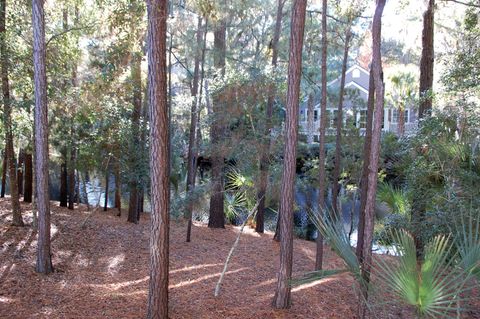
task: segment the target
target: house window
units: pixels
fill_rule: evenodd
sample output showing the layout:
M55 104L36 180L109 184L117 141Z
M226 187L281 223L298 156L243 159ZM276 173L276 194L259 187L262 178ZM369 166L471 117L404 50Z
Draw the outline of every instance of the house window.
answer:
M356 126L356 114L354 114L354 113L350 111L346 113L346 127L351 128L357 127Z
M300 109L300 121L305 122L306 120L306 115L307 111L302 109L301 111Z
M360 113L359 122L359 128L366 128L367 118L367 110L360 110L359 113Z
M399 120L399 116L400 114L398 109L393 109L391 113L391 122L394 124L398 124L400 119ZM405 123L409 123L409 110L404 110L404 121Z
M314 110L314 120L315 122L318 121L318 110Z
M334 110L334 111L330 113L332 113L330 117L331 118L330 125L331 128L336 128L337 126L337 120L338 114L338 110Z

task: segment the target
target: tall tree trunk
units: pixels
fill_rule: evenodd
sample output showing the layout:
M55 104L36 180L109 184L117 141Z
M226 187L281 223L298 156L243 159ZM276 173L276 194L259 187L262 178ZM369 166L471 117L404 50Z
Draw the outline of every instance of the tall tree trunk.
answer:
M342 68L339 96L338 112L336 120L336 144L335 151L334 168L332 178L332 204L334 215L338 219L340 219L342 215L342 212L338 210L338 196L340 188L339 180L341 168L342 153L342 145L343 111L343 106L345 86L345 81L348 58L349 49L351 36L351 26L348 24L345 37L345 43L343 59Z
M169 158L168 154L169 134L166 79L166 30L167 2L159 0L147 0L148 18L148 69L149 87L148 91L150 111L150 142L151 196L152 215L151 220L150 251L150 276L147 319L159 319L168 318L168 286L169 256L169 203L170 199L169 184Z
M104 202L104 206L103 210L106 211L107 211L108 207L108 203L109 185L109 175L110 171L108 167L107 166L105 177L105 191Z
M6 187L7 165L7 160L8 162L6 146L3 153L2 172L1 187L2 187L0 195L1 199L5 197Z
M428 0L428 4L427 9L423 15L422 47L422 53L420 63L420 82L419 86L421 101L420 99L419 112L419 118L422 118L430 112L432 108L432 99L431 95L432 91L433 83L434 55L434 14L435 0Z
M133 137L132 144L132 152L130 162L131 167L134 168L138 159L136 155L139 144L140 134L139 130L141 109L142 109L142 101L141 62L142 57L140 53L136 53L132 59L131 70L131 74L133 85L133 102L132 125L132 133ZM130 197L129 202L128 221L134 223L138 223L138 190L139 186L138 177L138 172L134 169L129 183Z
M117 216L121 216L121 188L120 169L120 163L118 159L118 157L115 161L115 203L115 207L118 211Z
M63 207L67 207L68 205L67 192L67 169L66 162L65 162L61 164L60 183L60 206Z
M75 123L76 107L76 103L73 103L72 106L70 138L71 139L70 154L70 161L68 177L68 209L72 210L74 209L75 191L75 180L76 160L77 156L76 137ZM74 64L72 71L72 85L75 89L78 87L77 64ZM79 9L77 5L75 5L75 25L77 25L79 20Z
M320 121L319 144L319 205L318 209L319 213L323 215L325 208L326 173L325 168L325 140L327 120L326 114L327 110L327 47L328 43L327 38L327 0L322 0L322 47L321 70L322 77L321 90L321 104ZM323 237L319 230L316 242L316 255L315 270L319 270L322 269L323 259Z
M223 180L224 158L221 145L224 132L224 120L222 114L224 111L222 104L224 104L221 92L216 92L213 97L213 119L210 132L213 149L211 156L212 166L212 194L210 200L210 206L208 227L213 228L224 228L225 217L224 214L224 189ZM224 16L217 23L214 33L214 66L219 75L223 78L225 71L226 37L226 22Z
M293 220L294 188L296 169L296 154L298 127L298 121L300 85L302 64L302 52L307 0L294 0L293 4L291 24L289 62L288 69L287 108L285 127L285 142L280 211L280 225L281 229L280 250L280 264L276 291L273 300L273 308L282 309L290 307L291 302L290 297L291 288L290 283L292 270L293 248Z
M313 93L308 94L307 107L307 143L311 145L314 141L314 97Z
M25 166L24 187L24 202L31 203L32 201L33 180L32 155L31 153L25 153Z
M188 173L187 180L187 192L192 192L195 187L197 168L197 159L200 146L201 135L200 122L201 103L203 84L206 43L208 20L206 19L204 27L203 36L201 31L202 25L202 20L199 16L198 20L197 41L197 51L195 59L195 63L194 76L192 88L192 95L194 98L192 102L191 117L190 135L188 155L188 164L187 169ZM187 211L186 216L188 221L187 224L187 229L186 242L190 242L191 238L192 219L193 209L193 204L191 201L187 207Z
M50 249L50 219L48 165L49 158L48 149L48 121L47 98L46 63L45 26L43 0L32 0L33 51L34 59L34 80L35 102L35 166L36 194L37 198L36 202L38 211L38 233L37 254L36 271L42 273L47 274L53 271Z
M6 151L10 183L11 203L13 215L13 219L12 224L16 226L22 226L24 225L21 213L21 209L19 201L19 197L15 164L15 157L13 141L12 119L11 116L12 111L9 82L8 67L9 62L8 59L6 32L6 0L0 0L0 44L2 88L4 109L4 126L6 134Z
M369 88L367 106L367 112L365 136L363 151L363 159L362 174L360 184L360 199L359 218L357 234L357 241L356 254L359 261L363 262L363 255L365 215L365 209L367 197L368 181L369 157L372 139L373 117L375 105L374 100L375 91L373 70L370 70L369 81Z
M400 107L399 109L398 126L398 134L401 138L404 135L405 131L405 111L404 107Z
M257 199L259 202L256 218L256 231L260 233L264 233L264 226L265 204L266 200L265 196L267 190L268 182L270 151L271 138L270 136L272 125L272 118L276 92L276 88L273 82L269 87L266 109L266 119L263 145L261 149L260 160L260 178L259 189L257 195ZM285 0L278 0L275 27L272 41L270 47L272 54L272 59L271 64L274 73L276 71L278 58L278 44L281 32L282 25L283 9ZM279 238L280 234L276 232L274 237Z
M367 284L370 279L370 274L372 262L372 248L374 225L374 214L376 198L377 180L379 162L381 129L382 131L384 104L384 89L383 74L381 60L381 19L386 0L377 0L377 5L374 16L372 26L372 68L374 75L375 99L375 107L372 136L368 177L367 196L365 211L364 238L363 247L362 276ZM359 318L365 318L367 310L366 303L368 299L368 285L361 287L361 305L359 308Z
M20 148L18 157L17 176L18 194L21 195L22 195L24 191L23 184L24 175L23 173L24 171L24 167L25 153L23 149L24 148Z
M435 0L428 0L428 4L427 9L424 13L423 18L422 45L422 53L420 63L420 79L419 88L420 92L419 117L420 119L429 115L432 109L432 96L434 60L434 12ZM414 235L418 258L422 256L424 244L422 240L420 225L424 222L426 211L425 204L415 195L412 202L412 223L415 227Z

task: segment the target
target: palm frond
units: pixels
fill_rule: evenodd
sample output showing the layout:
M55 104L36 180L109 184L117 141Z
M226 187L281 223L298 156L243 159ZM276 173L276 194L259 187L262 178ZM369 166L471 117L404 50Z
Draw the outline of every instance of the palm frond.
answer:
M451 254L453 245L445 235L437 236L427 244L422 263L417 259L415 243L413 237L406 230L394 230L391 235L394 240L394 248L399 255L398 262L393 262L383 259L378 259L378 277L402 300L415 308L420 316L426 316L434 318L445 317L460 310L457 304L460 294L467 290L466 284L468 277L464 271L457 271L452 265L453 260Z

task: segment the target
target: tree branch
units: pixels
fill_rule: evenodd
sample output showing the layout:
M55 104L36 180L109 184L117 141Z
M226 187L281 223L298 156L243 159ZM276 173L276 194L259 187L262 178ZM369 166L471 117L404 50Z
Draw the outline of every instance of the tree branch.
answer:
M477 4L473 3L475 2L470 2L470 3L458 0L441 0L444 2L452 2L463 5L471 7L480 8L480 1L478 0L477 0Z
M72 31L78 31L90 28L90 26L85 26L81 27L73 27L62 31L58 33L51 36L46 42L46 46L48 46L49 43L58 38Z

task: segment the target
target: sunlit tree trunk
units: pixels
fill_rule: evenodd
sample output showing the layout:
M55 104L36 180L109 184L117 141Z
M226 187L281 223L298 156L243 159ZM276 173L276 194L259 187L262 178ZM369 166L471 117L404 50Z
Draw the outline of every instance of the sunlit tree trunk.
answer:
M260 157L260 178L259 189L257 195L257 199L259 202L256 218L256 231L260 233L264 232L265 198L268 184L269 164L270 151L272 120L273 109L275 100L276 88L274 84L271 84L268 89L268 97L267 99L264 140ZM278 58L278 44L281 33L283 12L285 0L278 0L275 27L272 41L270 47L272 55L272 59L271 63L274 73L276 71ZM279 233L277 230L275 233L274 239L279 240Z
M9 82L8 67L9 62L8 58L6 38L6 0L0 0L0 50L2 87L4 111L3 117L4 121L5 136L6 144L7 164L9 172L10 186L12 212L13 214L13 219L12 224L16 226L22 226L24 225L21 213L17 181L15 162L15 157L13 141L13 134L11 113L12 113L10 90Z
M319 138L319 214L323 214L325 209L326 174L325 167L325 137L327 121L326 113L327 111L327 47L328 43L327 38L327 0L322 0L322 47L321 70L321 104ZM319 231L316 243L316 255L315 270L319 270L322 269L323 259L323 236Z
M369 157L368 181L365 211L363 247L362 276L367 284L370 280L370 274L372 263L372 249L374 225L376 196L380 149L380 141L383 121L384 101L384 87L381 57L381 20L386 0L377 0L377 4L372 25L372 69L374 76L375 100L375 109L373 122L372 139ZM365 318L367 314L368 285L361 287L361 294L359 310L359 318Z
M368 182L368 172L370 155L370 150L372 138L373 119L374 107L374 97L375 91L373 70L370 70L369 81L369 88L367 104L367 112L365 136L363 151L363 159L362 174L360 184L360 199L359 218L357 236L357 241L356 254L359 261L362 262L363 258L363 252L365 216L365 209L367 196Z
M435 0L428 0L428 4L427 9L423 15L422 47L422 53L420 63L420 83L419 87L420 93L419 118L422 118L430 112L432 108L432 100L431 96L433 84L434 54L434 18Z
M288 75L287 102L286 106L285 139L284 159L280 208L280 226L281 230L280 247L280 265L277 280L277 285L273 301L273 307L279 309L289 308L291 303L291 287L290 283L292 271L293 247L293 220L294 188L296 169L296 154L298 127L299 98L302 63L302 52L307 0L294 0L292 10Z
M339 97L338 112L336 120L336 144L335 151L334 168L332 176L332 204L334 215L337 219L341 217L342 212L338 209L338 196L340 187L339 182L340 173L341 169L342 151L342 139L343 117L343 106L345 86L345 81L347 66L349 49L351 37L351 27L349 24L346 31L344 51L340 86Z
M223 180L224 156L221 145L224 132L223 116L224 110L222 106L224 103L222 96L222 92L218 92L213 95L213 118L211 126L211 142L213 146L213 150L211 155L212 169L212 194L210 200L210 206L208 227L215 228L224 228L225 219L224 212L224 189ZM226 37L226 22L224 16L216 23L214 34L214 67L218 73L217 76L223 78L225 73Z
M47 99L46 65L45 24L43 0L32 0L33 51L34 59L35 122L35 163L36 201L38 212L38 234L36 272L48 274L53 271L50 249L50 219L48 165L49 158L48 149L48 122Z
M148 81L149 85L148 92L150 115L150 160L151 182L151 209L150 260L150 275L147 318L152 319L168 319L168 280L169 258L169 203L170 199L169 184L169 158L168 154L169 134L167 98L166 67L166 30L167 2L162 0L147 0L148 20Z

